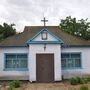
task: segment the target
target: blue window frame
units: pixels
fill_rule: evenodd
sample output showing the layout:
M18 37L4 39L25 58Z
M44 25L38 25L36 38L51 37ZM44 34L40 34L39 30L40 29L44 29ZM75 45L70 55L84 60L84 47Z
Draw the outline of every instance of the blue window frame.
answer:
M81 68L81 53L62 53L61 55L61 59L62 69L74 69Z
M27 70L28 66L28 58L27 54L5 54L5 70Z

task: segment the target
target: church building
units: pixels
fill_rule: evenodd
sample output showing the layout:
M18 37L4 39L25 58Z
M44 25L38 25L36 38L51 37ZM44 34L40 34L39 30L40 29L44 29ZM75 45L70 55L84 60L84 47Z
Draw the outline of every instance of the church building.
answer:
M17 80L15 79L22 80L28 80L31 82L36 82L45 83L50 82L61 81L63 76L64 79L72 78L71 77L75 76L90 75L90 40L85 40L79 37L73 36L63 31L58 27L60 26L45 26L45 17L44 19L44 26L25 26L24 30L22 33L9 37L4 40L0 42L0 80Z

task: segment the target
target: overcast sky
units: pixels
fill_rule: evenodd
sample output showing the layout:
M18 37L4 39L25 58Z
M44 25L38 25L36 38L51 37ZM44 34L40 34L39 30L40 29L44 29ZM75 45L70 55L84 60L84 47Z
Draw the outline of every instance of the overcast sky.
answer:
M4 23L2 22L12 23L16 24L16 28L18 32L23 31L24 27L27 26L43 25L42 21L41 23L41 18L42 20L44 16L49 20L47 24L48 25L59 25L60 19L65 18L67 16L72 15L70 16L75 17L79 19L84 18L89 18L90 20L90 1L88 0L0 0L0 24Z

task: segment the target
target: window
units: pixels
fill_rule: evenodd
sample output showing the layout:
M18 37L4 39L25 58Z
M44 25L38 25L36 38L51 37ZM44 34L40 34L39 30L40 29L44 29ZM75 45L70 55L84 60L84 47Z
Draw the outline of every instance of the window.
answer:
M27 62L28 62L27 58L27 54L5 54L5 69L10 70L23 70L27 69L27 65L28 67Z
M61 58L62 68L65 69L69 69L72 68L70 69L75 68L80 68L81 66L81 54L79 53L63 53L61 54Z

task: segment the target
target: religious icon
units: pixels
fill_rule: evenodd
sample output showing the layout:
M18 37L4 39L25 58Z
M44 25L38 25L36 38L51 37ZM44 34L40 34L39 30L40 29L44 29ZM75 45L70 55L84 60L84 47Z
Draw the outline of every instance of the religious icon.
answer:
M43 31L41 35L42 36L42 40L47 40L47 31Z

